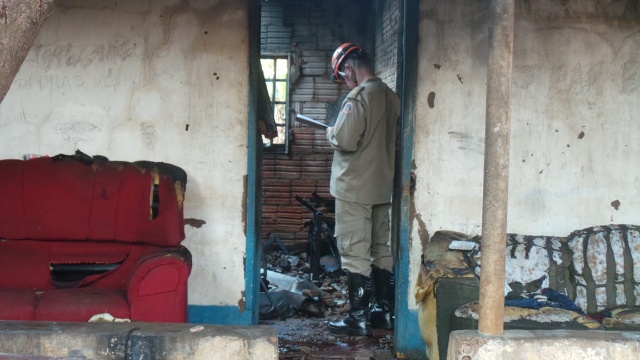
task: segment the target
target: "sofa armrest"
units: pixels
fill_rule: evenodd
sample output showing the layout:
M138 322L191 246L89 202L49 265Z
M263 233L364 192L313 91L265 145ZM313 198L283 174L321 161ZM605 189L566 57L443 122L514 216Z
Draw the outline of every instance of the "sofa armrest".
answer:
M455 240L471 240L470 236L460 233L445 231L440 231L435 233L428 243L424 245L421 268L416 282L414 295L419 307L418 313L421 336L427 345L429 358L435 360L446 357L449 337L451 330L450 320L454 315L455 309L468 302L479 299L479 281L468 263L464 253L460 251L449 250L449 244Z
M187 322L187 283L191 268L191 254L185 247L180 246L153 253L141 258L134 267L128 280L126 291L131 313L131 319L135 321L162 322Z
M416 283L415 298L419 305L418 316L421 335L427 346L430 360L446 359L449 337L451 330L451 319L455 316L454 312L461 305L479 299L479 279L470 272L463 274L446 273L441 271L429 271L423 265Z

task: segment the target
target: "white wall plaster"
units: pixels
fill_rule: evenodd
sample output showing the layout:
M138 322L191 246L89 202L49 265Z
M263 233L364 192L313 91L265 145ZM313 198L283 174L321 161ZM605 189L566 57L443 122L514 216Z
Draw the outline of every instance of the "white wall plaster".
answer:
M640 36L634 26L616 26L604 16L593 16L578 22L573 19L544 18L517 16L514 32L508 219L508 231L525 234L565 236L573 230L608 223L636 223L640 212L636 199L640 196L639 177L633 166L640 158L637 103L640 98L640 63L636 60L640 45ZM487 14L481 3L421 1L423 17L420 22L419 52L420 56L414 155L416 164L417 186L415 201L418 213L425 219L430 234L443 228L476 235L481 232L487 57ZM433 109L427 101L430 91L436 94ZM611 203L618 199L621 204L617 211Z

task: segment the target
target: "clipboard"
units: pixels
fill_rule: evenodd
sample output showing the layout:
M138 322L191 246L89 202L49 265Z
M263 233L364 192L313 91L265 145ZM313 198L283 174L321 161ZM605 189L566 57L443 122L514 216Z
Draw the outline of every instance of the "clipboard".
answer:
M306 116L300 114L296 114L296 120L301 123L318 129L325 129L329 127L327 124L318 121Z

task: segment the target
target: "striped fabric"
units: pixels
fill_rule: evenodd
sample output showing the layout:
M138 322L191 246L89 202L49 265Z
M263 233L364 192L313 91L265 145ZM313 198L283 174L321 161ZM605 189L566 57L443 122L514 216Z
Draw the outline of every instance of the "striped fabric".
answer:
M571 257L566 244L565 238L549 236L533 236L514 234L507 234L507 244L505 250L505 283L513 285L514 290L522 290L526 293L535 293L544 288L551 288L572 297L572 281L568 269L571 262ZM469 259L476 272L480 277L481 252L478 245L469 255ZM479 238L475 238L478 244L482 244ZM522 288L516 289L516 285Z
M587 228L572 232L568 237L568 245L573 253L572 271L575 279L575 303L590 314L609 308L640 306L640 227L633 225L606 225Z

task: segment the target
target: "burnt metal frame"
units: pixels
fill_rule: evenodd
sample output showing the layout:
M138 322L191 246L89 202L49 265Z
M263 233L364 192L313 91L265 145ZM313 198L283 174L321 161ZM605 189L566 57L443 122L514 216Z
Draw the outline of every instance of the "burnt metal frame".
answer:
M335 205L331 206L331 201L321 198L314 190L311 197L316 200L316 206L311 205L311 202L295 194L295 199L313 214L312 220L304 225L309 227L308 242L308 250L310 266L309 280L313 281L317 280L321 272L320 265L320 249L323 242L327 242L326 246L328 246L335 260L340 264L340 258L335 237L327 232L331 230L333 233L333 229L327 229L324 225L328 225L328 219L320 209L319 204L323 204L331 210L331 208L335 209Z

